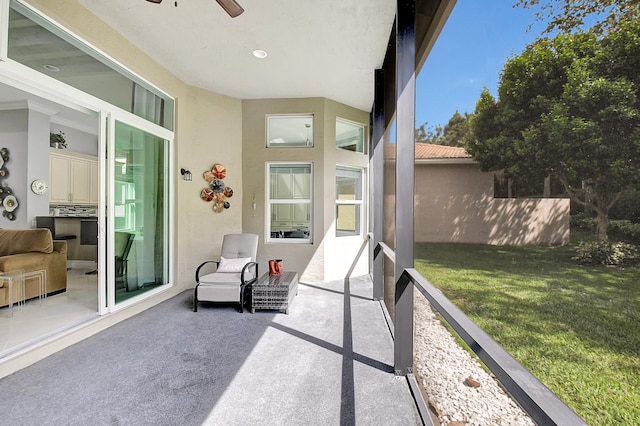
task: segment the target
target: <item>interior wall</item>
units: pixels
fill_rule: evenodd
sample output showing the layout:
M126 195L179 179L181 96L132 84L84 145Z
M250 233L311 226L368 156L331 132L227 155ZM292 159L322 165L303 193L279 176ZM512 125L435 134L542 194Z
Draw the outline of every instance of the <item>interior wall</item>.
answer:
M98 138L97 134L98 130L98 118L96 115L95 120L95 129L91 132L86 131L71 127L67 125L63 125L53 122L50 126L50 132L57 133L61 131L63 132L67 143L67 147L65 150L93 156L98 156ZM48 147L48 138L46 147Z
M175 242L173 246L175 267L174 281L178 290L195 286L194 271L197 264L212 257L224 234L242 231L242 217L234 207L229 211L220 214L212 213L209 203L202 202L199 196L202 187L201 173L215 161L225 164L230 171L227 179L234 188L233 206L242 205L242 184L241 105L240 100L223 96L185 84L142 51L82 6L79 0L26 0L32 5L142 77L175 98L176 104L176 117L173 178L175 215L173 225ZM181 180L180 167L191 169L194 181L189 182Z
M28 167L27 156L29 113L27 109L19 109L17 110L4 110L0 111L0 148L7 148L9 151L9 161L6 162L5 166L8 171L8 175L1 179L2 186L11 188L19 203L18 207L14 212L16 215L16 219L11 221L3 216L4 208L0 208L0 228L11 229L19 229L27 227L27 211L26 207L28 204L25 199L27 193L24 185L27 180L27 171Z
M25 177L20 186L20 190L24 191L25 211L25 217L24 228L28 228L35 227L35 216L48 215L49 211L49 192L39 195L34 193L30 190L31 182L37 179L43 179L48 182L49 180L49 139L50 115L33 109L29 109L28 114L28 127L27 144L25 152L25 160L28 164Z

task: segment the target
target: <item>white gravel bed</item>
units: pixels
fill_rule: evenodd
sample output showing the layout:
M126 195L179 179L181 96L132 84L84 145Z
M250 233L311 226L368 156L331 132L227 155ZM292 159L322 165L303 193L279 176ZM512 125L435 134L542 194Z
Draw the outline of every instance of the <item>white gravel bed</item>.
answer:
M458 344L448 330L443 326L426 299L420 294L415 295L415 359L414 364L416 377L421 383L427 395L429 406L436 412L442 425L480 425L484 426L495 425L536 425L531 419L505 392L471 355Z

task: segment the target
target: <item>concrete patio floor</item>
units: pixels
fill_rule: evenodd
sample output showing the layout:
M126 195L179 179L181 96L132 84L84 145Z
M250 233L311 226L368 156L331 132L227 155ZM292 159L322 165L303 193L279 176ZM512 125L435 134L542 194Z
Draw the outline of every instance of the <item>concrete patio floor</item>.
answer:
M202 303L197 313L191 312L192 292L186 291L173 298L14 374L0 380L0 409L5 424L76 424L287 425L409 425L422 423L406 380L393 375L393 343L380 303L371 300L371 282L367 276L317 285L301 283L288 315L272 311L239 314L234 307Z

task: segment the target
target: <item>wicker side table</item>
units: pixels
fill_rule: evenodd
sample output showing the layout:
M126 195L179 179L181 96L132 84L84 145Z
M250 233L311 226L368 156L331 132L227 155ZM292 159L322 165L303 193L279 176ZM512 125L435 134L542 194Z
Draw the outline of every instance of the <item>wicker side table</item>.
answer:
M282 311L287 315L289 312L289 307L298 290L298 276L297 272L286 271L280 276L272 276L265 274L257 281L252 284L251 312L254 313L256 309L269 309Z

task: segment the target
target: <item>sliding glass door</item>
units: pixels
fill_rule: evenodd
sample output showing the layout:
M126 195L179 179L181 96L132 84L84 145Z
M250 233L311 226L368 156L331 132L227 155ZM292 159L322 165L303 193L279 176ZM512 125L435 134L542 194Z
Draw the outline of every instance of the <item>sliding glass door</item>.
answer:
M111 306L120 304L134 297L169 283L169 151L170 147L169 140L135 126L116 119L113 123L113 149L108 150L112 155L110 179L113 187L113 202L109 203L113 216L112 226L108 227L113 233L113 250L107 250L112 262L113 280L108 279L113 296L109 301Z

